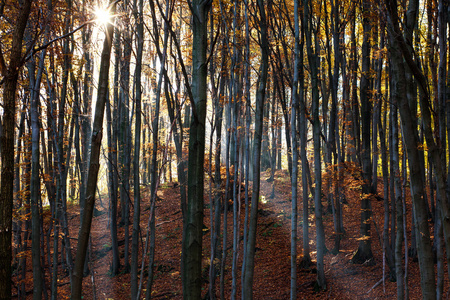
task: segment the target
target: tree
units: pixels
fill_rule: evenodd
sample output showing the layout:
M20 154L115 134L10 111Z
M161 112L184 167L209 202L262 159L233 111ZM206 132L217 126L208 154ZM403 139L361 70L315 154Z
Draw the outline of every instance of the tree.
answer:
M13 31L10 56L8 65L6 65L3 54L0 48L0 69L2 77L3 87L3 117L1 121L0 139L1 143L1 160L2 164L1 168L0 203L0 299L11 299L11 286L12 270L11 266L12 256L12 221L13 195L14 165L14 147L16 100L16 92L19 75L22 65L22 49L23 37L30 13L33 0L24 0L20 8L16 24Z
M201 299L201 271L202 249L203 209L204 174L203 167L204 163L205 143L205 127L206 111L207 89L207 65L206 61L207 47L207 28L208 14L212 5L212 0L194 0L189 2L192 15L192 31L193 35L192 58L192 116L190 125L189 138L188 181L188 187L187 212L183 230L184 232L182 255L183 272L182 276L183 288L183 299Z
M363 263L367 261L372 261L373 255L371 248L371 235L370 231L371 225L370 219L372 214L370 201L371 197L372 176L371 153L370 136L370 132L372 108L370 96L369 92L370 88L370 81L369 76L371 60L370 53L371 53L370 38L371 25L369 17L370 9L370 1L363 1L363 27L362 62L362 73L360 85L361 112L362 130L362 145L361 149L362 173L362 177L364 181L362 186L361 205L361 239L359 243L358 250L352 258L352 261L356 263Z
M263 124L264 106L268 73L269 48L267 26L267 22L264 1L258 0L257 3L259 14L260 35L261 61L259 83L257 88L256 97L255 126L254 146L253 151L254 155L253 164L253 182L251 204L251 211L248 228L248 232L246 248L245 264L243 272L244 279L242 289L242 295L243 299L252 299L253 293L254 258L256 239L258 206L260 190L261 148L262 144Z
M91 142L91 153L89 163L88 182L86 190L86 199L83 218L78 236L78 240L75 263L73 274L71 291L72 289L71 300L78 300L82 298L82 289L83 271L88 245L95 200L99 167L99 160L103 126L102 127L105 106L108 94L108 84L110 60L114 29L114 25L112 20L110 23L106 24L104 41L101 59L99 79L99 86L97 96L97 101L94 114L94 119ZM112 2L111 13L114 14L116 4Z
M308 59L311 70L311 87L312 91L311 95L312 101L312 112L314 155L315 187L314 196L314 209L316 229L317 257L317 280L316 284L319 289L326 289L326 282L324 270L324 255L326 251L325 240L325 236L322 217L322 205L321 201L322 193L322 178L321 155L320 130L321 124L319 118L319 89L318 74L319 60L318 53L319 49L318 42L318 28L313 26L312 1L304 0L304 6L303 23L305 27L306 46ZM312 42L312 34L314 34L314 48Z
M299 71L301 67L300 54L300 40L299 17L299 0L295 0L294 3L295 41L295 50L293 86L293 95L291 105L291 124L292 154L292 171L291 178L292 200L291 235L291 248L290 252L291 260L291 299L297 299L297 232L298 206L297 202L298 184L298 166L299 154L298 148L297 121L299 114L299 95L298 91L299 87Z
M160 37L158 31L159 27L157 24L154 1L150 1L150 6L153 20L154 40L158 56L160 63L160 67L154 102L155 102L155 109L153 117L152 126L153 131L152 136L153 145L150 172L151 184L150 182L151 204L152 206L156 201L157 186L160 176L157 171L157 158L158 150L160 143L159 138L160 101L163 78L168 81L165 64L166 64L168 37L168 25L167 21L164 25L163 50L160 49L159 42ZM151 231L151 241L149 257L149 274L147 284L146 298L150 298L152 290L154 271L153 273L155 250L155 238L156 234L155 217L155 211L153 208L150 218L150 226L149 230ZM164 17L166 20L171 19L171 14L169 2L167 0L165 15ZM138 163L135 168L139 170ZM143 26L143 18L142 23L138 25ZM167 89L167 83L165 83ZM140 26L139 28L143 30Z
M427 211L423 196L424 190L424 186L420 169L419 161L418 138L417 128L413 119L414 118L409 104L406 98L401 95L406 95L406 71L404 67L403 58L404 53L401 52L401 43L399 38L397 6L393 1L387 0L386 3L388 14L390 52L392 61L395 81L395 98L398 104L401 117L410 171L411 183L411 195L414 206L417 243L419 263L421 272L421 277L422 295L424 299L434 299L436 296L434 267L432 255L429 228L427 220ZM414 7L418 5L411 0L407 16L414 18ZM414 20L408 19L405 24L415 24Z
M138 299L138 280L137 276L138 272L138 259L140 223L140 208L141 204L140 179L140 170L139 166L140 160L141 136L141 118L142 84L141 80L142 74L142 60L144 43L143 4L143 0L139 0L139 4L136 0L134 0L133 6L134 14L136 20L137 36L137 51L135 75L136 96L135 97L136 112L134 154L133 166L134 184L134 207L133 222L132 243L131 266L131 299ZM157 134L157 127L153 129ZM154 156L156 152L154 149Z

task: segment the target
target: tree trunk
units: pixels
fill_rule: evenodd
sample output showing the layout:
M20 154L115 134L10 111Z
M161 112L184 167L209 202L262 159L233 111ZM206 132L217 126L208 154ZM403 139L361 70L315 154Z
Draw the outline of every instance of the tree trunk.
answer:
M118 247L117 218L117 182L115 178L116 169L115 171L116 164L114 164L116 153L114 152L112 126L113 128L113 124L111 114L111 108L110 102L108 97L106 105L107 128L108 150L108 175L109 189L108 189L110 201L110 227L111 235L112 259L110 271L113 276L117 275L119 273L120 263Z
M1 74L4 79L3 86L3 117L1 121L0 139L1 163L0 210L0 299L11 299L11 286L12 270L11 266L12 256L12 220L13 198L14 166L14 142L16 102L16 92L19 73L22 66L22 43L25 30L27 24L31 9L32 0L25 0L20 8L20 12L13 31L9 65L5 71Z
M43 283L41 264L40 225L40 216L38 203L40 199L40 180L39 171L40 151L39 146L40 138L39 109L40 86L44 65L45 51L43 51L40 56L37 76L34 75L36 70L35 61L33 58L28 64L28 68L30 80L31 94L31 104L30 111L32 138L31 139L31 170L30 193L30 199L32 219L32 232L31 236L32 240L32 247L33 283L33 299L42 299Z
M319 118L319 110L318 69L319 61L318 52L319 50L317 38L317 28L313 28L311 7L312 3L308 0L304 0L304 20L303 25L305 26L306 44L308 59L310 65L311 73L312 105L313 133L314 155L315 186L314 197L314 208L316 228L317 266L317 280L316 284L319 289L326 289L326 282L324 268L324 255L326 251L325 240L325 236L322 217L322 205L321 201L322 193L322 180L321 157L320 132L321 124ZM314 49L312 43L312 36L313 32L315 42Z
M370 58L371 48L369 39L371 28L369 17L370 5L369 1L363 1L363 25L364 35L362 47L362 72L360 86L361 112L362 132L362 151L361 155L362 161L362 177L364 181L362 185L361 206L361 239L359 243L358 250L352 258L352 262L361 264L369 261L373 263L373 254L371 248L371 231L370 233L371 223L370 219L372 215L370 202L372 190L372 173L370 135L371 113L372 109L371 107L369 74L370 70Z
M101 59L99 79L99 84L94 119L91 143L91 155L90 155L88 179L87 183L85 208L83 218L78 237L75 265L72 279L71 300L81 300L82 296L82 289L83 269L86 257L92 220L95 203L95 199L99 167L99 159L102 136L102 128L105 104L108 94L108 77L112 43L112 39L114 32L114 25L109 22L106 26L106 36L104 41ZM112 13L113 15L115 10L115 4L113 4Z
M213 1L194 0L191 5L193 20L193 24L192 75L192 91L193 99L191 99L193 114L191 121L189 135L188 185L188 194L187 213L184 225L184 231L185 233L182 245L182 256L183 272L182 276L183 290L183 299L189 299L196 300L201 298L201 277L203 209L204 174L203 169L204 163L205 141L205 129L207 90L207 66L206 62L207 42L207 28L208 14Z
M140 186L140 165L141 131L141 110L142 88L141 80L143 48L144 47L143 0L139 0L139 5L136 0L135 0L133 4L136 24L137 38L136 63L135 72L135 87L136 91L135 100L136 109L134 155L133 160L134 190L134 206L133 223L131 261L131 299L134 300L134 299L138 300L138 256L139 244L140 222L140 207L141 203ZM146 254L144 254L142 259L144 260ZM157 152L156 150L154 156Z
M244 286L246 260L247 254L248 229L249 213L249 192L250 168L250 147L251 141L250 135L251 115L251 98L250 94L251 84L250 75L251 77L250 64L250 34L249 17L248 0L244 0L245 32L245 56L244 60L245 64L244 73L245 88L244 95L246 101L245 106L246 112L245 141L245 201L245 206L243 232L243 260L241 270L241 285Z
M211 221L211 251L209 271L209 298L212 300L216 299L215 290L216 292L216 279L217 275L220 271L218 262L216 263L219 259L219 255L221 216L223 201L223 193L221 190L222 181L220 172L221 164L222 127L223 115L223 105L220 100L224 92L226 76L223 74L220 78L218 91L214 80L216 73L216 65L213 59L210 63L209 68L212 90L212 98L214 105L214 112L215 114L213 130L211 133L211 144L213 139L212 134L215 134L214 165L214 180L210 180L210 185L215 187L213 195L210 195L211 207L210 215ZM226 62L225 47L222 47L221 71L224 73L225 63ZM212 33L216 30L220 30L220 28L215 28L213 20L215 15L211 14L210 17L210 32ZM210 161L212 161L212 154L213 150L211 148L210 153ZM211 34L211 45L213 42L213 34Z
M164 28L163 50L161 51L159 44L158 26L157 26L155 10L153 0L150 4L152 14L154 33L155 42L161 66L159 72L159 77L156 89L155 100L155 108L152 125L152 140L153 144L150 173L151 204L156 202L157 184L159 179L157 169L157 157L159 145L159 130L160 108L160 102L162 86L162 82L164 75L166 72L165 68L168 37L167 23L165 23ZM151 215L151 223L150 227L152 244L150 248L149 271L146 294L148 299L150 297L152 290L154 272L153 271L153 267L155 252L155 245L154 241L156 236L155 229L155 210L153 209L153 215ZM169 13L169 4L167 1L166 5L165 18L170 18ZM140 31L144 29L140 27ZM138 25L143 26L143 23Z
M294 69L293 86L291 106L291 128L292 150L292 163L291 186L292 199L291 208L291 237L290 256L291 262L290 269L290 299L292 300L297 299L297 246L298 232L297 228L298 212L298 167L299 155L297 127L299 106L299 91L298 93L299 85L299 71L301 67L300 57L300 53L302 50L300 47L299 12L299 0L295 0L294 3L295 41L294 58Z
M251 300L253 296L254 256L255 252L258 206L260 190L260 169L262 138L264 105L268 72L268 62L269 50L266 14L263 0L257 0L259 15L261 49L261 62L259 84L257 89L256 98L255 125L253 172L254 177L253 181L251 207L247 244L243 246L246 247L246 252L244 276L242 291L242 299L247 299Z
M125 241L124 248L124 264L125 272L130 272L130 248L129 244L130 202L131 204L130 187L131 157L131 139L130 102L130 69L132 50L132 44L131 27L130 19L127 13L128 7L130 5L129 0L124 0L122 9L124 13L124 21L125 29L121 31L123 42L123 52L120 65L119 98L119 148L121 179L120 190L121 212L121 223L124 227L124 237Z
M395 266L397 282L397 299L404 299L404 287L405 283L403 279L403 255L402 251L403 243L403 223L402 200L399 163L400 162L399 151L398 122L398 116L397 107L394 103L390 108L391 122L391 136L392 140L391 144L392 158L392 170L391 175L394 181L394 188L393 192L395 195L396 227L395 250Z

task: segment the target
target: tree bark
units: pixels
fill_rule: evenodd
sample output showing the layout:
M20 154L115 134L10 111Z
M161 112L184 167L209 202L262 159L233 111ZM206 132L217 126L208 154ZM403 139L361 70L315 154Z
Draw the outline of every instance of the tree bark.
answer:
M208 0L194 0L191 4L191 9L193 21L193 26L192 73L192 93L193 99L191 99L193 114L190 125L189 138L188 179L188 198L186 218L184 224L184 236L182 248L182 256L183 272L182 276L183 290L183 298L188 299L197 300L201 298L201 277L203 209L204 175L205 129L207 90L207 65L206 61L207 43L207 28L208 14L211 8L212 1Z

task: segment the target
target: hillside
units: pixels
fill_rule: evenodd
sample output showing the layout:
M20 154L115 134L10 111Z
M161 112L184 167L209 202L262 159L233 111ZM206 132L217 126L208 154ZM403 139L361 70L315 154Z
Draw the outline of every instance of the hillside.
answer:
M299 299L396 299L396 283L386 279L383 285L383 263L382 250L378 237L381 233L383 224L383 202L379 200L372 201L372 205L376 227L372 226L372 249L375 256L375 264L357 265L351 263L352 254L357 249L360 223L359 191L350 189L346 193L347 204L344 205L344 224L346 232L341 243L341 251L336 255L329 253L325 256L325 266L328 288L323 292L314 292L315 271L313 266L309 269L298 269L298 278ZM288 299L290 280L290 187L289 176L286 171L277 171L275 178L275 197L271 200L272 183L266 181L267 177L262 177L262 193L258 223L257 250L255 258L254 299ZM156 211L157 237L156 246L155 279L153 291L153 299L182 299L180 264L182 222L179 204L179 186L170 183L162 185L159 191ZM129 299L130 274L122 274L111 277L109 271L112 252L110 245L107 208L107 199L103 197L96 203L100 213L93 219L92 237L91 274L84 279L84 299ZM420 282L418 264L409 260L408 265L408 279L411 300L420 298ZM228 213L228 252L225 282L226 298L230 296L231 284L232 234L232 214ZM149 209L148 189L144 189L143 196L141 222L143 239L145 238ZM69 214L71 235L76 237L79 226L79 215L77 206L70 206ZM332 235L333 231L333 216L327 213L324 218L328 249L332 249L334 242ZM60 299L68 299L70 294L69 277L60 273L59 290ZM204 236L204 265L209 263L208 259L210 251L210 230ZM314 217L311 213L310 218L311 251L314 260L315 242ZM209 227L208 197L205 196L205 215L204 224ZM27 291L31 291L32 273L30 264L27 279ZM123 245L124 241L123 227L119 230L119 244ZM207 289L207 267L205 271L204 293ZM241 209L241 229L244 213ZM297 250L301 254L301 239ZM123 246L121 247L122 259L123 264ZM238 292L241 286L238 280ZM408 223L412 219L408 215ZM389 269L385 266L386 274ZM299 216L302 209L300 205Z

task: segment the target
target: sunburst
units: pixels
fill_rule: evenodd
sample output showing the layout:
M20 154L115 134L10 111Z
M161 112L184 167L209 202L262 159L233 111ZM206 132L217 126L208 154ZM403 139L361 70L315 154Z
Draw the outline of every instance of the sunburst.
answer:
M95 21L98 25L102 25L104 26L110 23L111 23L113 16L110 11L110 8L107 6L99 6L94 9Z

